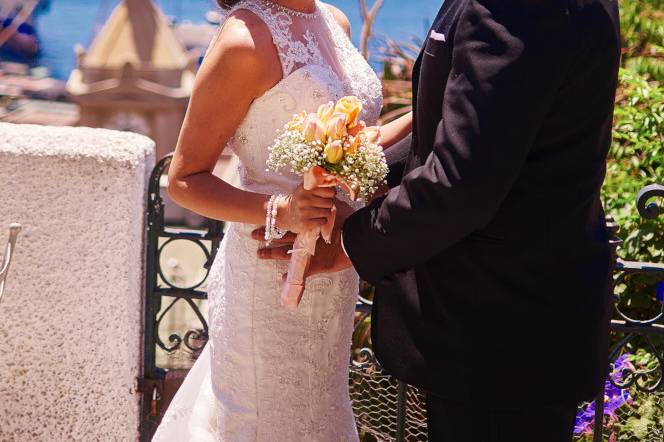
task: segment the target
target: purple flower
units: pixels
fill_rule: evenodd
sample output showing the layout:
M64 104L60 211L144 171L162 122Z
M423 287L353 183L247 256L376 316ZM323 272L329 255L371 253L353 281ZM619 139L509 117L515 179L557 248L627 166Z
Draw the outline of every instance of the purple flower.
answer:
M594 421L595 409L595 402L591 402L586 408L579 411L576 417L574 432L575 435L589 434L592 433L592 426Z
M630 404L632 400L628 389L622 389L615 386L608 378L605 383L604 398L604 415L608 416L610 422L618 420L617 410L626 404ZM583 409L579 411L576 417L574 432L575 435L590 434L592 433L595 415L595 402L592 402ZM632 355L627 352L618 358L612 365L612 370L609 376L616 384L621 383L626 370L633 370L635 369L630 360Z

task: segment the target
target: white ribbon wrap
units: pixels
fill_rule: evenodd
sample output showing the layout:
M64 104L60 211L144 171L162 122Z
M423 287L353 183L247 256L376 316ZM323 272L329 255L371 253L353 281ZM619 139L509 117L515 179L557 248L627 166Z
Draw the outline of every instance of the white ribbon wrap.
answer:
M296 238L291 255L286 281L282 289L281 304L289 310L294 310L298 307L305 289L305 277L311 258L315 253L317 240L321 235L326 242L330 243L334 226L336 214L336 208L332 207L332 215L326 224L318 228L299 233ZM337 178L319 166L315 166L304 175L304 188L310 190L316 187L333 187L339 184Z

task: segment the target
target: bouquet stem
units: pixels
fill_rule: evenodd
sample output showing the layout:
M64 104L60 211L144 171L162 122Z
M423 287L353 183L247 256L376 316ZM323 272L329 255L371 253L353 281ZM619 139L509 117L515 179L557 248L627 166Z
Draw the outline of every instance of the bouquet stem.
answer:
M305 277L311 258L314 254L319 232L311 230L297 235L291 255L286 281L282 289L281 300L281 305L290 310L294 310L298 307L305 289Z
M336 208L332 207L332 215L326 224L318 228L303 232L298 234L292 249L286 281L282 289L281 298L281 305L290 310L294 310L298 307L305 289L305 279L311 259L315 254L317 240L322 235L326 242L330 243L336 215ZM310 190L316 187L332 187L338 184L336 179L328 174L319 166L315 166L304 175L304 188Z

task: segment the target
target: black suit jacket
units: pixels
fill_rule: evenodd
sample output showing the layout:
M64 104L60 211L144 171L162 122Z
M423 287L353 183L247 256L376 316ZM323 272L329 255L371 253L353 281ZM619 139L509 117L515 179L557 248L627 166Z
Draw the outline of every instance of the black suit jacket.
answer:
M456 399L501 404L532 402L558 404L588 399L598 392L606 367L610 254L600 196L610 139L620 46L616 0L446 0L416 65L413 82L415 102L414 128L409 153L400 171L399 183L384 197L347 219L343 232L346 249L361 277L377 286L372 325L373 343L379 361L394 375L429 392Z

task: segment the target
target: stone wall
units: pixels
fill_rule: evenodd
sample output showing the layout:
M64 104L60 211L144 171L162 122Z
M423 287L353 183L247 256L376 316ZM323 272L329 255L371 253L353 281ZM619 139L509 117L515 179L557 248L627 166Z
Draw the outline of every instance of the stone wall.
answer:
M135 380L140 373L142 336L144 217L147 177L154 163L154 143L145 137L129 133L87 128L61 128L0 123L0 244L6 242L6 228L10 222L19 222L23 226L0 308L0 441L137 441L139 425L139 396L135 391Z

